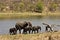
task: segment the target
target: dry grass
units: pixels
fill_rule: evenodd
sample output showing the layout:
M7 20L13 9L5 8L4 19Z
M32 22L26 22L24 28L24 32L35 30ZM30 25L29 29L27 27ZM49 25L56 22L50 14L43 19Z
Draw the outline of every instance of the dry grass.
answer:
M0 35L0 40L60 40L60 32L46 32L46 33L34 34L23 34L11 35Z

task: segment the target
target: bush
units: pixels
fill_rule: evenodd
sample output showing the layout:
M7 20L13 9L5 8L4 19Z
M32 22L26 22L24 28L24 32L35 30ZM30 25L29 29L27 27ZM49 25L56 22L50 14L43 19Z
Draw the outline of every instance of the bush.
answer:
M3 11L6 7L6 5L2 3L0 3L0 12L4 12Z
M52 3L49 8L50 11L56 11L57 5L56 3Z
M24 3L19 3L18 8L18 10L19 8L21 13L24 9L24 5L25 7Z
M57 4L53 3L52 5L51 3L52 8L57 8Z
M35 11L36 12L42 13L43 9L43 4L44 3L41 2L37 3Z
M17 12L21 12L23 10L24 4L24 3L19 2L21 3L15 3L17 2L13 3L12 8L13 6L13 11Z

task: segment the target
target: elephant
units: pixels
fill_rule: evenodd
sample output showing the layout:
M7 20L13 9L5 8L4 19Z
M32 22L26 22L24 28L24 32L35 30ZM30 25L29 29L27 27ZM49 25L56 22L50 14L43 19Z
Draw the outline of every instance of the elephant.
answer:
M15 28L20 31L18 32L21 33L21 30L24 29L26 28L24 27L31 26L32 26L31 22L24 21L22 22L23 21L18 22L15 24Z
M14 28L10 28L9 31L10 35L14 35L17 34L17 29L13 27Z
M33 26L32 29L32 34L34 31L34 34L36 30L38 34L39 30L41 31L41 27L39 26Z
M33 27L32 26L31 22L28 22L29 27Z
M50 31L53 31L50 25L46 24L47 23L42 23L43 25L47 25L45 31L49 31L48 30L49 27Z
M51 27L48 25L46 26L46 30L47 32L49 27L51 32L52 31L53 31Z
M32 29L32 27L30 25L29 27L25 27L23 31L24 34L28 33L27 32L28 30L29 33L29 35Z

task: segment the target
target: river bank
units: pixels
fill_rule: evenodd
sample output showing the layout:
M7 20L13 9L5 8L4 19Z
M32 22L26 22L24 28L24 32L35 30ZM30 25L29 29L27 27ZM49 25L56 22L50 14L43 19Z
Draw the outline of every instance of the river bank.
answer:
M29 12L25 12L23 13L0 13L0 19L11 19L15 18L13 19L20 18L25 18L34 17L38 17L38 18L50 16L53 17L51 16L55 17L58 16L59 18L60 14L60 13L35 13Z
M23 34L11 35L0 35L0 40L60 40L60 32L48 32L44 33L34 34Z

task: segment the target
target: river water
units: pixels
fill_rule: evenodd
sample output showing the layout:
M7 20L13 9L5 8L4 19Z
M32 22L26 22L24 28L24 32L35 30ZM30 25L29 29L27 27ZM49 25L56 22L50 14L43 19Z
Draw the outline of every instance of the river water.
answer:
M44 23L46 23L50 25L55 24L60 25L60 19L58 18L53 18L55 19L51 18L24 18L26 19L22 18L20 19L4 19L0 20L0 34L9 34L9 29L15 26L16 22L19 21L30 21L31 22L33 26L37 26L37 25L41 26L42 29L41 32L45 32L45 25L41 24ZM60 28L60 27L55 25L55 27L51 27L54 29L52 30L58 30L59 32Z

